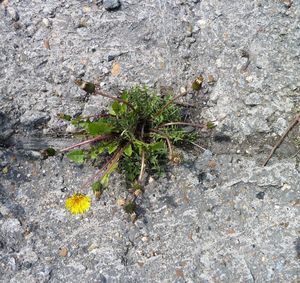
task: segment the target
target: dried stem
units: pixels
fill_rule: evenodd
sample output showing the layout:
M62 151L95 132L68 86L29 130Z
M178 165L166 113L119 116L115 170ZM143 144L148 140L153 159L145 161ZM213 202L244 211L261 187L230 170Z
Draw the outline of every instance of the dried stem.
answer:
M141 165L140 174L138 178L138 182L141 183L144 175L145 169L145 151L146 150L142 149L141 154Z
M169 159L170 161L173 157L173 152L171 143L168 137L165 136L164 138L166 139L169 151Z
M100 135L102 136L98 136L94 138L87 140L84 141L73 145L65 148L60 151L62 152L69 151L71 149L82 146L83 145L92 143L98 141L104 140L112 137L112 135Z
M170 104L171 104L176 100L181 97L186 95L186 93L181 93L183 94L180 94L176 96L167 102L154 116L155 117L157 117L161 115L166 108L170 106Z
M125 104L129 107L134 111L135 111L135 110L134 106L125 100L122 99L114 96L108 95L110 94L103 93L101 89L97 88L96 87L95 94L96 95L100 95L104 97L106 97Z
M140 174L138 178L138 182L140 182L141 184L145 170L145 151L146 150L142 149L141 154L141 165ZM143 141L144 135L144 130L145 124L143 124L141 130L141 138Z
M169 122L171 123L166 123L159 126L159 128L168 126L177 125L185 125L194 127L199 128L203 128L204 126L204 125L192 123L186 122Z
M276 150L281 144L285 138L294 126L299 122L300 118L300 114L299 113L289 125L287 129L275 145L272 149L269 155L265 161L263 165L264 166L266 166L268 162L271 158Z
M185 107L196 108L196 106L192 104L188 103L180 102L175 102L175 104L181 106Z
M129 144L128 142L124 147L120 148L111 160L109 166L107 166L107 168L102 175L103 176L108 173L114 164L119 161L119 160L123 153L125 149Z
M110 169L120 158L128 144L125 145L125 146L121 148L114 154L112 158L107 161L99 170L82 185L81 189L87 186L100 175L105 168L107 168L106 169L102 175L104 176Z
M205 151L206 149L207 151L207 149L198 144L195 143L191 141L189 141L190 143L199 148Z
M103 114L99 114L86 116L79 117L82 119L87 119L94 118L98 119L103 118L111 117L111 115L107 113Z

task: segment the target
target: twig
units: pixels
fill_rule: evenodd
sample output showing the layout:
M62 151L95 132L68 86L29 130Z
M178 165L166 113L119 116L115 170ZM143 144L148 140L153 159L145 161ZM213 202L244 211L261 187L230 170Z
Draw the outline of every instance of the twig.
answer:
M181 106L185 107L196 108L196 106L192 104L188 103L180 102L175 102L175 104Z
M73 145L65 148L60 151L62 152L69 151L71 149L82 146L83 145L91 143L98 141L107 139L111 137L113 135L100 135L102 136L98 136L92 139L86 140L84 141Z
M159 128L168 126L177 125L185 125L194 127L199 128L203 128L204 126L204 125L192 123L186 122L169 122L171 123L166 123L159 126Z
M94 94L96 95L100 95L104 97L106 97L125 104L131 108L131 109L135 111L135 110L134 106L125 100L114 96L112 96L108 94L102 92L101 89L97 88L96 89Z
M268 162L271 158L275 152L276 150L281 144L285 138L295 125L299 122L300 118L300 114L299 113L289 125L287 129L275 145L272 149L269 155L265 161L263 165L264 166L266 166Z
M205 151L206 149L207 151L207 149L191 141L189 141L190 143L199 148Z

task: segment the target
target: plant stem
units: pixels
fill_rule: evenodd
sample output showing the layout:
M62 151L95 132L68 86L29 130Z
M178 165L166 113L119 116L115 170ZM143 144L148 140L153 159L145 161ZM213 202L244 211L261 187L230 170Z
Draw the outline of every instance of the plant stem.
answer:
M276 150L281 144L285 138L295 125L299 122L300 118L300 114L299 113L289 125L287 129L283 134L281 137L272 149L269 155L265 161L263 165L264 166L266 166L268 162L271 158Z
M97 115L82 116L81 119L86 119L95 118L97 119L110 117L112 116L109 114L95 114Z
M138 182L141 183L141 181L142 181L145 170L145 151L146 150L142 149L141 154L141 167L140 174L138 178Z
M195 143L191 141L189 141L190 143L199 148L205 151L206 149L207 151L207 149L203 147L198 144Z
M164 138L166 139L169 150L169 160L172 160L173 156L173 152L171 143L168 137L165 136Z
M117 162L118 162L123 153L125 149L129 144L128 142L126 145L119 149L116 153L108 163L109 164L106 169L103 173L102 176L103 176L107 173L108 173L112 166Z
M142 149L141 154L141 165L140 174L138 178L138 182L142 183L140 182L142 181L145 169L145 151L146 150ZM141 130L141 138L143 141L144 135L144 131L145 123L143 123Z
M175 104L181 106L185 107L196 108L196 106L192 104L188 103L180 102L175 102Z
M164 110L168 107L176 100L181 97L186 95L186 93L181 93L183 94L180 94L176 96L167 102L154 116L154 118L155 118L161 115Z
M204 125L192 123L186 122L169 122L171 123L166 123L159 126L159 128L168 126L177 125L185 125L194 127L199 128L203 128L204 126Z
M98 136L94 138L87 140L84 141L73 145L65 148L60 151L62 152L69 151L71 149L82 146L83 145L92 143L98 141L107 139L113 136L111 135L100 135L102 136Z
M102 92L99 88L96 88L95 93L95 95L100 95L104 97L106 97L125 104L129 107L134 111L135 111L135 110L134 106L125 100L122 99Z
M170 139L163 133L155 129L150 129L150 131L154 132L159 134L166 140L169 151L169 159L171 160L173 156L172 144L171 143Z
M106 174L115 163L116 161L117 163L123 153L125 149L129 144L128 142L124 147L120 148L113 156L113 157L106 162L99 170L82 185L81 189L89 185L93 180L100 175L105 168L107 168L106 169L102 175L103 176Z

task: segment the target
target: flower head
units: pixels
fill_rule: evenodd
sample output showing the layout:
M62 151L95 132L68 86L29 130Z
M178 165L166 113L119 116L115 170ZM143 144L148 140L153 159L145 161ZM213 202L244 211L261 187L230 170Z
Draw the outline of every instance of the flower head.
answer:
M83 213L89 209L91 204L91 198L83 194L77 193L73 195L67 198L65 205L68 210L73 214L79 214Z

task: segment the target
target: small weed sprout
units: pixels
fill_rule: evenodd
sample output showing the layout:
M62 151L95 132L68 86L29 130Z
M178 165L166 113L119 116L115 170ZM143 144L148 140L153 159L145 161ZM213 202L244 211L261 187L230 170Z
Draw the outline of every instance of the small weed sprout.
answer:
M127 185L133 193L133 198L123 207L128 213L132 213L136 210L135 200L143 190L144 175L146 171L150 174L160 174L168 160L178 163L180 159L173 146L189 142L193 142L198 135L194 132L186 132L183 126L203 127L199 125L184 121L181 112L181 106L177 104L177 99L184 95L170 96L159 96L145 87L135 87L122 93L119 98L104 93L90 82L79 85L89 93L110 98L114 101L107 111L96 116L90 117L84 117L80 116L73 119L68 115L60 114L60 118L70 121L74 125L80 128L87 138L83 141L61 150L67 153L67 157L80 165L88 160L97 161L101 155L102 164L96 174L89 179L83 186L91 186L98 200L103 191L108 185L110 175L117 169L125 174Z

